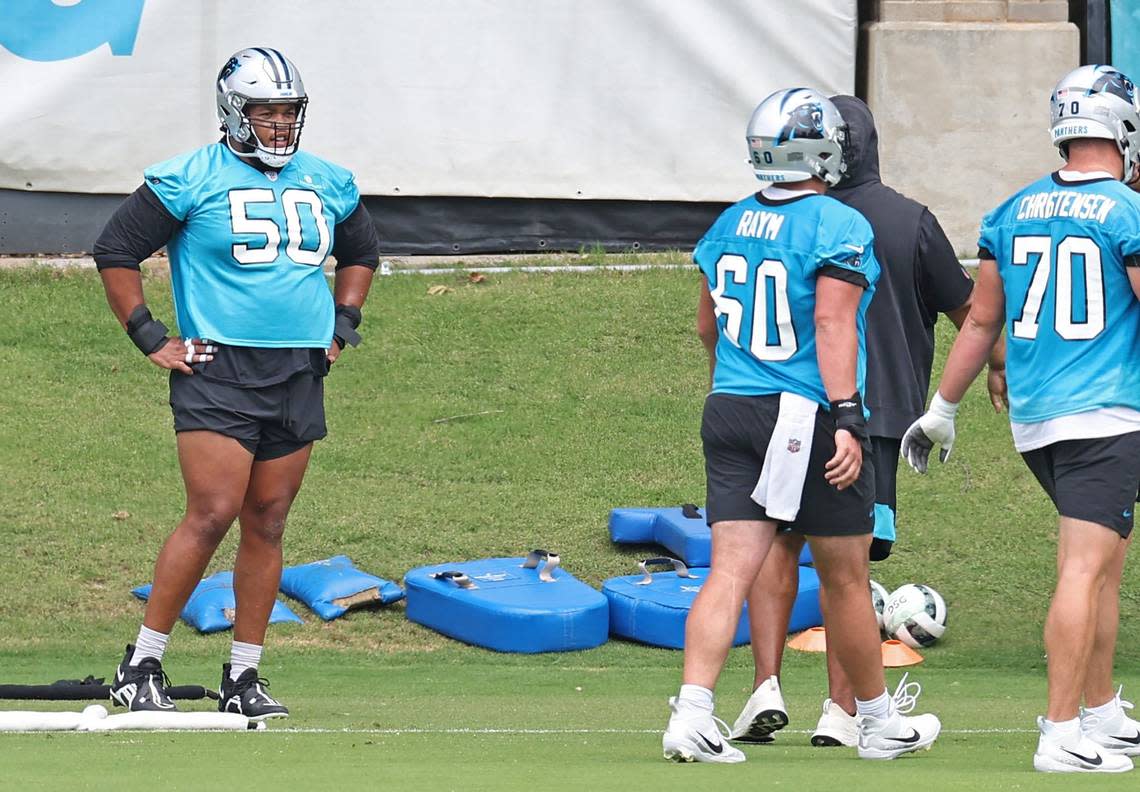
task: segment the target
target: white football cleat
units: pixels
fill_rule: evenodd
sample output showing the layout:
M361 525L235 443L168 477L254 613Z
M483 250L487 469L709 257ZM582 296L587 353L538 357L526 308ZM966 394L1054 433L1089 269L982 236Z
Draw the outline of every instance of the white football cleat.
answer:
M772 675L753 692L730 732L730 739L748 743L769 743L773 741L772 734L788 725L788 717L777 677Z
M727 730L727 726L712 714L681 703L674 697L668 700L672 713L662 740L664 758L676 762L697 762L736 763L745 761L745 755L724 738L720 726Z
M1115 705L1113 713L1107 717L1095 715L1086 710L1082 709L1080 717L1080 726L1083 734L1105 751L1126 756L1140 756L1140 723L1128 716L1124 711L1133 709L1133 703L1121 700L1122 687L1119 688L1113 701Z
M1047 734L1043 729L1044 718L1038 717L1038 725L1042 730L1033 760L1034 767L1037 771L1055 773L1117 773L1126 772L1133 769L1133 762L1128 756L1118 753L1112 753L1095 743L1081 732L1067 735Z
M888 717L880 719L869 716L857 716L858 736L858 757L866 759L891 760L905 753L929 749L941 731L941 721L933 714L906 716L915 706L922 687L916 682L907 683L907 676L905 672L892 698Z
M829 698L823 703L822 712L814 732L811 737L811 745L819 747L856 747L858 743L859 731L855 716L849 714Z

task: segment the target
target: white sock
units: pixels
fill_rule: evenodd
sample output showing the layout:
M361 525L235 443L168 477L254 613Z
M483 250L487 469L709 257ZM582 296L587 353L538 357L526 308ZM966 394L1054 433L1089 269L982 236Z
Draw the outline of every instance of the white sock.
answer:
M1041 731L1046 735L1058 739L1063 739L1079 735L1080 731L1080 722L1079 717L1068 720L1056 722L1050 721L1046 719L1042 719L1041 724Z
M1097 707L1085 708L1085 712L1091 715L1101 718L1108 718L1115 714L1117 706L1117 698L1114 696L1105 703Z
M887 718L890 714L890 704L891 700L885 689L878 697L866 701L856 698L856 714L862 716L869 716L881 720Z
M169 634L164 634L150 629L143 625L140 629L135 644L135 650L128 664L136 667L143 658L152 658L161 662L169 639Z
M714 702L713 692L709 689L698 685L688 684L682 684L678 698L678 702L699 710L706 711L712 713Z
M257 669L259 665L263 649L262 645L233 641L231 651L231 659L230 680L236 680L245 671L250 668Z

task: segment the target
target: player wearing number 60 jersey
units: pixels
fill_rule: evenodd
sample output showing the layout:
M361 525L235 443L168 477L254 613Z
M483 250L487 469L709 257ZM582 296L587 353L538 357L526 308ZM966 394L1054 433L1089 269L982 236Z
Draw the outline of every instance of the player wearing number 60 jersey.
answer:
M702 273L697 329L710 355L712 388L706 399L701 428L707 483L706 513L713 537L711 567L687 619L682 684L662 744L665 758L680 761L739 762L746 758L719 733L713 714L713 691L747 597L779 528L801 533L809 542L821 582L824 617L837 661L850 678L859 715L859 757L884 760L932 745L941 727L934 715L903 716L886 692L874 613L869 598L869 548L873 526L874 476L861 396L865 374L864 316L879 274L870 225L861 214L824 194L843 174L846 126L832 102L814 90L798 88L775 92L756 107L748 126L747 138L755 175L769 186L725 211L697 245L694 257Z
M1004 326L1007 338L1007 374L1013 441L1059 513L1058 580L1044 628L1048 663L1048 705L1034 759L1035 769L1048 772L1120 772L1132 769L1130 756L1140 754L1140 724L1127 716L1112 678L1123 564L1131 534L1140 473L1140 301L1140 197L1130 188L1140 184L1140 99L1131 80L1111 66L1084 66L1063 77L1051 94L1052 138L1068 165L1013 195L983 220L980 241L980 272L970 315L951 351L931 407L905 433L901 451L915 469L925 473L932 446L940 444L943 461L952 449L956 408Z
M230 662L223 665L219 709L258 719L287 716L288 710L270 695L258 669L266 628L279 584L282 564L281 540L287 515L307 469L313 442L326 435L323 380L346 343L357 344L362 306L378 261L379 245L375 229L348 171L298 149L308 98L297 68L276 49L251 48L238 51L220 68L215 89L222 141L146 169L143 183L114 214L94 247L95 257L111 308L135 345L155 364L170 371L170 401L187 498L185 515L160 552L142 628L115 673L110 697L133 711L175 709L166 691L162 662L171 628L235 517L242 533L234 569L236 612ZM165 244L169 254L178 335L171 336L145 305L139 264ZM322 266L331 252L337 260L334 294L330 294Z
M771 187L741 201L726 210L697 244L693 257L707 281L720 325L711 393L748 396L771 395L789 391L829 406L817 359L815 317L817 278L836 278L860 287L861 293L855 317L858 346L854 388L864 391L866 370L865 317L879 274L870 225L859 212L826 195Z

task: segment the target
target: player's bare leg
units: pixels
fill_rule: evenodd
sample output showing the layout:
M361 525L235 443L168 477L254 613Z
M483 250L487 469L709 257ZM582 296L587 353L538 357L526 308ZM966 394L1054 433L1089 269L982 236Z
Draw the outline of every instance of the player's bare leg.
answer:
M662 743L665 758L673 760L731 763L744 761L744 754L725 741L713 716L713 691L733 639L748 592L767 555L775 533L775 523L768 521L723 521L712 524L712 560L709 574L693 604L686 622L683 681L679 695L669 700L672 713Z
M312 443L284 457L254 462L239 517L241 536L235 565L234 584L237 605L234 630L234 640L259 645L263 643L269 617L279 588L282 565L282 539L289 510L302 484L312 450Z
M798 562L804 539L801 534L786 531L777 534L761 569L750 590L748 599L751 646L755 667L754 690L774 675L779 678L788 625L798 591Z
M252 455L233 439L209 431L190 431L177 434L178 453L187 495L185 516L165 543L155 564L154 581L145 612L144 623L134 644L130 644L113 678L109 695L112 700L132 711L172 711L176 706L165 691L166 677L161 664L171 629L219 544L238 513L248 479Z
M767 743L773 740L773 734L787 725L788 715L778 680L787 628L798 590L798 557L804 541L801 535L788 532L777 533L761 569L749 591L749 615L751 642L755 671L753 691L729 732L732 739L752 743Z
M772 544L775 533L775 523L766 521L725 521L712 524L712 560L709 575L693 603L686 625L683 676L683 683L702 686L710 690L714 688L731 645L744 602Z
M821 597L828 647L844 670L854 692L858 711L858 756L867 759L892 759L903 753L928 748L940 734L941 724L933 714L906 716L907 708L900 710L899 703L888 696L882 667L878 627L869 594L869 548L872 535L807 537L821 581Z
M253 457L237 440L210 431L186 431L177 434L178 455L186 490L187 503L185 516L165 543L156 561L153 587L145 610L144 626L161 633L169 633L214 553L241 509Z
M280 458L254 462L239 520L241 532L234 577L236 611L231 660L223 668L219 709L225 712L236 712L255 720L288 716L288 709L268 693L268 683L258 671L265 634L280 582L282 566L282 539L289 510L301 486L312 450L311 444Z
M869 587L869 546L871 535L854 536L814 536L808 538L821 582L821 602L827 634L828 654L834 653L838 663L846 672L855 696L865 700L877 697L886 689L882 668L878 628L873 607L867 591Z
M1057 583L1045 625L1044 636L1048 662L1048 707L1046 717L1051 723L1077 719L1097 627L1097 608L1103 588L1118 552L1124 543L1119 535L1105 526L1062 516L1060 520Z
M1105 704L1115 697L1116 691L1113 682L1113 668L1119 620L1119 594L1126 554L1131 541L1131 534L1128 539L1120 542L1113 556L1097 603L1096 620L1092 651L1088 662L1083 694L1085 706L1092 708Z
M1140 756L1140 723L1128 715L1131 703L1122 701L1120 689L1114 689L1112 676L1119 617L1119 592L1125 558L1131 537L1119 543L1113 557L1098 601L1093 646L1086 674L1084 692L1085 707L1080 713L1080 732L1103 751L1128 757Z

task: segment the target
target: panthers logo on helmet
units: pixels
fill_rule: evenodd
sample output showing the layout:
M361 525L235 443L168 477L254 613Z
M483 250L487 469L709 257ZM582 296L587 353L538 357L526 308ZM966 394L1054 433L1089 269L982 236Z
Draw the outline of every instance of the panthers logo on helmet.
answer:
M787 140L808 138L813 139L824 139L823 120L823 108L817 103L809 103L798 106L789 114L787 123L781 131L775 142L776 146Z
M1119 71L1110 71L1103 74L1097 79L1089 90L1087 95L1092 95L1096 93L1107 93L1118 97L1131 104L1134 102L1134 85L1128 77Z

